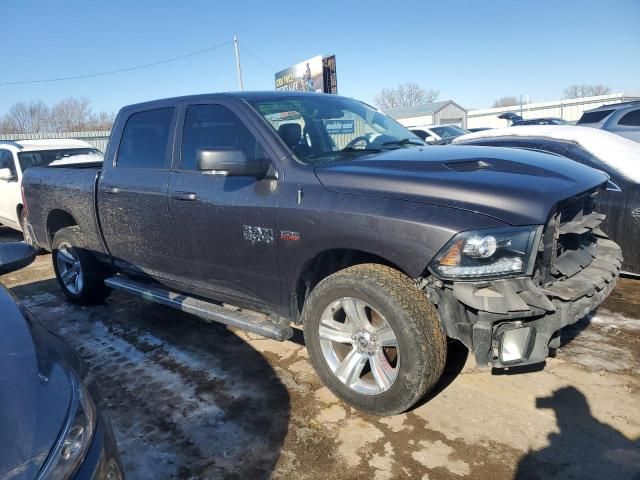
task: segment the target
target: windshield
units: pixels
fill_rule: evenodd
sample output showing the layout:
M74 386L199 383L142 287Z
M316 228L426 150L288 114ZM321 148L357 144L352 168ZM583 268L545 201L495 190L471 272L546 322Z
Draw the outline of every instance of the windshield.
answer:
M291 97L281 96L271 98L249 99L249 103L265 118L294 153L297 158L304 163L313 165L327 162L347 160L360 156L389 149L405 148L426 145L419 137L389 117L359 101L332 95L292 95Z
M43 150L23 152L18 153L18 157L21 169L23 172L28 168L40 166L48 166L55 162L55 164L91 162L98 162L103 160L103 154L98 149L92 148L74 148L70 149Z
M452 138L463 135L469 132L459 127L455 126L439 126L437 127L431 127L432 131L442 138Z

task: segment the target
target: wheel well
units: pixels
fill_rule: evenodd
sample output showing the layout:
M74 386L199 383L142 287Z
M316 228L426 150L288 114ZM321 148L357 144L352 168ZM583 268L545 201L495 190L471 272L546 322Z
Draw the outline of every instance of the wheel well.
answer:
M355 265L367 263L374 263L388 266L403 271L397 266L380 256L363 251L348 249L335 249L322 252L306 262L297 280L295 292L297 303L298 313L301 313L306 298L311 290L323 279L341 270Z
M49 215L47 221L47 232L49 241L51 242L56 233L60 230L67 227L77 225L77 223L73 217L67 212L62 210L53 210Z

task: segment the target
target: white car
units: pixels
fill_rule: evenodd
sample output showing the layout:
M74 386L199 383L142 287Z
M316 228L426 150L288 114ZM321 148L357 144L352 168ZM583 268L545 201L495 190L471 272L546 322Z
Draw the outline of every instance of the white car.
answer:
M33 240L27 229L22 227L26 224L26 212L23 208L21 185L24 171L33 166L53 166L74 163L92 163L103 161L103 154L87 142L70 139L48 139L42 140L0 141L0 224L22 232L26 242L33 245Z
M581 126L597 128L611 132L640 143L640 101L630 101L621 103L605 105L591 110L585 111L576 124Z
M462 128L457 125L418 125L416 126L406 127L411 131L427 143L433 144L450 143L453 138L470 133L468 130Z

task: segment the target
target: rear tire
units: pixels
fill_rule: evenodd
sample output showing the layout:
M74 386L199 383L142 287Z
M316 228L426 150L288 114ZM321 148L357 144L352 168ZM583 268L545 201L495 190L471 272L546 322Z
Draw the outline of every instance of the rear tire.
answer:
M62 228L55 235L53 241L52 261L56 277L63 292L72 302L83 305L90 305L100 303L109 295L110 291L104 284L105 274L103 270L92 254L84 248L85 244L81 229L76 226Z
M371 414L382 416L398 414L410 408L435 386L443 373L446 357L446 337L442 330L435 307L407 276L396 270L379 264L363 264L347 268L324 279L312 291L303 309L304 337L311 361L321 379L338 397L358 409Z

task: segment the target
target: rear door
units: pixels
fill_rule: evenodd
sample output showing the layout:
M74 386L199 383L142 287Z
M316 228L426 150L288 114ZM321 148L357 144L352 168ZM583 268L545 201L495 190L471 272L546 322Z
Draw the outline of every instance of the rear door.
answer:
M107 165L98 186L98 206L99 216L106 244L116 263L121 267L155 276L163 276L167 271L167 248L170 231L168 227L168 199L167 194L170 174L169 169L175 124L176 108L172 106L135 111L126 119L112 164Z
M267 154L258 138L258 133L244 122L232 103L219 100L185 105L180 125L174 162L175 168L171 176L169 191L170 224L172 228L172 271L186 284L190 284L206 295L222 299L240 299L242 304L276 304L280 302L279 276L276 251L276 208L279 192L278 180L241 176L225 176L198 171L196 163L196 153L199 148L217 148L222 147L242 150L249 159L268 159Z

